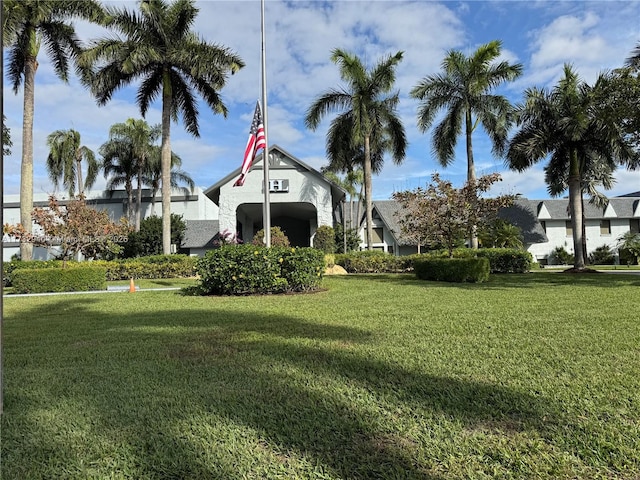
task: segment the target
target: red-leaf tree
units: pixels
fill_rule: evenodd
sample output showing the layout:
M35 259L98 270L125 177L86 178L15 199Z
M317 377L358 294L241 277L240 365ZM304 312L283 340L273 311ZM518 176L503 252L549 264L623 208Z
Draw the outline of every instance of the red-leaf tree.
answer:
M482 196L501 178L499 174L492 174L483 176L474 181L468 182L461 188L454 188L451 182L441 179L438 174L433 174L431 183L424 189L420 187L414 190L394 193L393 197L403 208L396 214L404 235L426 244L434 244L443 245L451 256L456 245L471 233L472 229L484 227L494 221L500 208L512 205L515 195L504 195L493 198L486 198Z
M60 249L60 258L64 260L73 258L80 252L86 259L93 259L117 247L117 243L126 242L130 228L126 222L122 220L118 223L112 222L107 211L95 209L88 205L84 197L80 196L70 201L64 206L60 205L54 196L50 196L48 208L35 207L32 212L32 218L35 224L40 227L36 232L30 233L20 224L14 225L4 224L3 229L3 234L13 237L22 242L27 242L48 248L56 247Z

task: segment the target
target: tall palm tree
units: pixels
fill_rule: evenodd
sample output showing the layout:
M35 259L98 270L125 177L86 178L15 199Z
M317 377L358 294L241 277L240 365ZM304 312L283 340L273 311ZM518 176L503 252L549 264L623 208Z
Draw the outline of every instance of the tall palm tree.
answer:
M157 191L160 189L162 176L161 147L154 146L150 155L142 176L143 183L149 187L151 191L151 216L155 215L155 202ZM185 171L180 169L182 162L181 158L172 151L171 158L171 164L170 181L172 189L181 188L185 193L192 193L195 187L195 183L190 175Z
M102 158L102 167L105 179L107 179L106 189L113 193L117 189L123 186L127 195L127 204L126 217L129 224L133 223L133 181L137 173L137 165L131 142L120 140L122 139L110 139L99 147L99 152Z
M47 145L50 149L46 165L51 180L57 189L60 184L68 189L69 198L73 197L77 187L77 195L83 195L85 187L90 188L95 182L100 167L93 151L87 147L82 145L80 133L73 129L68 130L56 130L47 136ZM86 178L82 174L82 164L83 160L87 165Z
M150 103L160 96L162 100L162 206L163 252L168 255L171 246L170 217L171 188L170 183L171 157L170 135L171 121L181 115L187 131L195 137L199 137L198 112L195 93L200 95L211 109L216 113L227 115L227 110L218 92L224 87L229 73L234 73L244 66L242 59L227 48L206 42L190 31L198 12L193 0L178 0L169 5L165 0L141 0L139 12L115 8L107 8L110 19L109 26L120 34L120 38L106 38L95 41L83 56L83 67L93 66L93 73L87 80L100 105L106 104L118 89L138 79L142 80L137 93L137 102L143 117L147 114Z
M506 98L492 93L494 89L504 82L516 79L522 72L522 64L510 64L506 61L496 62L501 52L501 42L496 40L480 46L469 58L459 51L449 51L442 63L442 73L427 76L412 89L411 96L421 101L418 111L418 127L423 133L430 128L440 110L446 110L445 118L433 129L432 140L433 150L439 163L445 168L455 160L455 146L464 126L467 160L467 182L476 182L476 176L472 140L472 134L480 123L492 142L493 153L498 156L503 156L511 123L512 106ZM475 228L471 228L470 248L477 248L478 244Z
M342 50L334 49L331 58L339 67L341 79L348 85L339 89L332 89L320 95L307 110L305 121L307 127L314 130L318 127L323 117L330 112L337 111L342 113L332 121L327 144L328 153L331 158L331 139L337 135L336 130L349 134L348 143L352 148L347 150L362 149L363 161L366 213L366 237L368 249L372 250L372 174L375 170L374 165L381 169L383 152L390 152L394 163L399 164L404 160L407 143L404 128L396 112L399 97L399 93L388 95L395 84L395 68L402 59L403 51L382 59L372 69L367 70L358 57ZM350 161L350 155L346 156L345 161ZM374 164L374 158L380 160Z
M561 181L557 184L549 183L550 193L557 195L565 190L558 188L564 184L568 187L570 212L572 224L575 261L574 266L577 271L585 268L583 216L583 201L582 194L590 174L598 171L606 173L615 170L617 163L627 161L634 155L619 126L606 115L601 115L594 93L600 86L600 77L593 88L581 81L569 65L564 66L564 75L552 90L532 88L525 91L525 103L519 106L516 113L519 127L509 144L506 156L509 167L515 170L522 171L548 157L549 162L546 168L548 182L553 177L566 178L566 183Z
M110 138L130 143L133 156L136 164L137 176L137 187L135 217L135 231L140 231L141 210L143 175L153 151L154 143L160 138L161 132L161 128L159 124L150 126L145 120L129 118L126 122L113 124L110 129Z
M78 58L81 48L73 26L68 20L78 18L100 23L104 19L102 8L97 0L3 0L2 5L2 25L3 45L9 49L7 75L15 93L23 86L23 120L20 201L20 222L28 232L32 232L33 186L33 131L35 88L35 77L38 66L38 54L42 44L51 61L56 74L63 82L68 82L69 64ZM20 247L21 258L28 261L32 258L33 244L24 242Z

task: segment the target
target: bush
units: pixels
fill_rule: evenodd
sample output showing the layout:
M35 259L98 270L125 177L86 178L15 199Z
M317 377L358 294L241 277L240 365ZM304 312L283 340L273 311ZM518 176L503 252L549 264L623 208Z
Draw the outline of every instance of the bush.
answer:
M278 262L282 258L281 267L282 269L281 274L287 283L286 291L291 292L299 292L316 290L319 286L325 271L325 263L323 251L313 248L275 248L271 253L279 255Z
M7 262L3 262L3 282L5 287L9 287L12 286L12 281L14 272L19 269L30 269L53 268L61 268L64 263L60 260L56 260L40 261L36 260L30 261L24 261L17 259Z
M341 266L349 273L391 273L404 271L403 265L405 265L404 257L399 257L380 251L367 251L353 252L346 254L337 254L335 259L336 263Z
M589 263L593 265L613 265L615 262L615 255L612 249L608 245L604 245L596 248L589 256Z
M199 294L227 295L260 294L308 291L317 288L324 272L324 255L320 250L309 248L266 247L251 245L227 245L209 252L197 262L197 271L200 275Z
M488 249L479 249L476 253L478 257L488 258L490 265L490 273L525 273L530 271L533 260L532 255L528 252L520 249L498 248L492 248Z
M336 248L335 237L335 233L333 228L326 225L322 225L316 230L313 241L313 247L322 251L325 253L335 253Z
M15 270L12 279L14 292L22 294L31 293L106 290L106 269L102 267L88 266L75 266L68 268L48 268L34 269L26 268Z
M286 247L290 246L289 240L285 233L279 227L271 227L270 231L271 246L274 247L278 246L282 247ZM264 238L264 229L262 229L257 232L252 241L252 245L263 247L265 243Z
M356 229L346 229L346 252L344 250L345 231L342 224L336 224L334 228L335 236L335 240L334 238L336 248L335 253L345 253L352 252L357 251L360 243L360 238L358 234Z
M121 259L110 261L95 261L94 264L105 267L107 271L107 280L111 281L116 280L125 280L130 278L143 279L186 278L195 276L196 272L196 268L197 258L181 254L174 254L172 255L156 255L145 257L140 257L133 259Z
M418 278L425 280L454 282L459 283L466 282L479 283L488 280L490 270L489 259L480 257L482 258L429 258L419 259L414 262L414 270Z
M574 255L569 254L564 247L559 246L554 249L549 255L549 264L554 265L570 265L574 264L575 260Z

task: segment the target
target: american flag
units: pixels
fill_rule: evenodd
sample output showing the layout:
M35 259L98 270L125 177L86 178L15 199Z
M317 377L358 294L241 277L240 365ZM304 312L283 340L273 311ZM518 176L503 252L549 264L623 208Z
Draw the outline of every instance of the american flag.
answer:
M266 145L264 129L261 112L260 104L257 101L248 141L245 150L244 156L241 169L241 175L234 184L234 186L243 186L247 174L252 164L256 154L259 149L264 149Z

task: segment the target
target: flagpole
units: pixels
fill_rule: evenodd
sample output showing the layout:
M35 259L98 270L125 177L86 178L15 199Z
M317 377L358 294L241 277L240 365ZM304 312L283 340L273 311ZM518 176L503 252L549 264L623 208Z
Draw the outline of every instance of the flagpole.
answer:
M264 131L264 136L265 146L263 150L264 193L263 216L264 239L266 247L271 247L271 218L269 188L269 172L268 127L267 89L266 82L266 56L265 15L265 0L261 0L261 25L262 43L261 53L262 73L262 108Z

